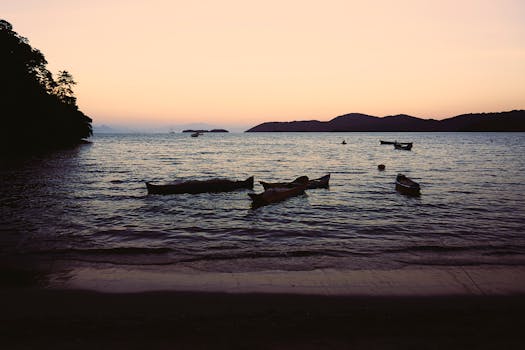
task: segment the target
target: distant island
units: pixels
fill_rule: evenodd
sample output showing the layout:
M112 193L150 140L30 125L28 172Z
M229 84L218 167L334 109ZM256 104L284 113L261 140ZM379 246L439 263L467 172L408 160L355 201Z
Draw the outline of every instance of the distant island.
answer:
M13 30L12 26L9 22L0 19L0 112L2 116L2 125L0 129L0 152L11 155L79 144L92 135L91 119L79 110L76 101L72 88L76 83L69 71L61 70L55 79L46 66L47 62L43 54L38 50L30 46L28 39L21 36Z
M459 132L490 131L525 132L525 110L512 110L514 111L491 113L479 113L465 114L442 120L428 119L423 119L403 114L399 115L380 117L357 113L346 114L325 122L315 120L284 122L266 122L258 125L245 132Z
M216 133L228 133L229 131L224 129L220 129L204 130L198 130L189 129L181 131L184 133L196 133L194 132L201 133L209 133L207 132Z

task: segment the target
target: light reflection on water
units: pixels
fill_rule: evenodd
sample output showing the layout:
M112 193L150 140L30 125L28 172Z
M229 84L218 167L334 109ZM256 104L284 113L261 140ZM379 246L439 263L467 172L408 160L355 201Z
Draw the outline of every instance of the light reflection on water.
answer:
M525 258L525 180L525 133L248 133L244 134L206 134L196 139L186 135L102 135L94 137L92 144L15 164L5 163L0 173L2 182L0 242L4 253L38 254L59 258L129 264L201 264L205 269L282 268L307 269L313 266L358 268L379 267L387 268L413 264L525 264ZM251 210L247 191L213 194L156 196L147 194L144 181L163 182L178 179L199 179L222 177L240 180L253 175L256 180L255 192L263 191L257 181L282 181L304 175L314 178L331 173L330 188L313 190L278 204ZM422 184L422 195L418 198L405 197L394 190L394 178L400 171ZM394 150L392 145L379 145L379 139L415 142L412 152ZM379 163L387 165L384 172L376 170Z

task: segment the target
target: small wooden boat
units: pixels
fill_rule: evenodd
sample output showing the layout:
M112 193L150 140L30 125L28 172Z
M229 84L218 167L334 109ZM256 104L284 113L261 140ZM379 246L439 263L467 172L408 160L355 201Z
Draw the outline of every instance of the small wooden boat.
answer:
M298 178L303 182L299 182L293 187L276 187L270 188L259 194L252 193L248 193L248 194L252 200L252 208L256 208L278 202L285 200L285 199L303 194L308 184L308 178L305 176Z
M417 196L420 195L420 185L416 182L414 181L402 174L398 174L395 182L396 190L402 193L409 195Z
M387 141L380 140L380 144L392 145L399 144L404 145L408 145L412 146L414 144L411 142L407 142Z
M411 150L412 148L412 143L395 143L394 146L395 149L402 150Z
M218 192L227 192L239 189L253 189L254 182L254 178L253 176L243 181L234 181L226 179L195 180L175 182L168 184L161 184L157 185L146 182L148 194L177 194L186 193L193 194L211 192L211 193Z
M260 183L263 187L266 190L270 188L291 188L295 187L303 182L304 178L309 179L305 176L302 176L290 182L285 182L271 183L260 181ZM306 189L325 188L329 188L330 173L324 176L317 179L308 180Z

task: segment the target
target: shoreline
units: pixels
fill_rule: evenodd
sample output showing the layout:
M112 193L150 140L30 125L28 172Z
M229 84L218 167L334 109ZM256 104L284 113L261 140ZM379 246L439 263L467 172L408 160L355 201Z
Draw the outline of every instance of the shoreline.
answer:
M220 272L204 271L186 267L135 267L95 266L75 266L66 279L63 275L50 283L50 287L57 289L77 289L111 293L128 293L165 291L244 294L255 293L339 296L364 296L405 297L489 295L506 295L525 294L525 267L518 266L462 267L423 267L386 270L317 269L306 271L292 271L272 270L245 272Z
M238 294L253 293L342 296L393 296L406 297L480 295L508 295L525 294L525 266L488 265L468 266L408 266L400 268L380 269L317 268L308 270L256 269L235 271L209 266L205 268L199 265L117 265L109 263L78 262L65 260L33 260L32 262L17 259L0 261L0 289L5 288L34 287L46 289L83 290L107 293L130 293L168 291L179 292L228 293Z

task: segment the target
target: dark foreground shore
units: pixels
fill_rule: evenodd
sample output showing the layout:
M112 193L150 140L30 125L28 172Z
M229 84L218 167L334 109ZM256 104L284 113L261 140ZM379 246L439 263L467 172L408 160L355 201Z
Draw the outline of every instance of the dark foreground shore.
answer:
M525 298L519 295L503 296L375 297L343 296L321 296L282 294L245 294L166 292L127 293L123 294L72 290L54 290L27 288L5 288L0 291L0 349L31 349L42 348L65 349L198 349L215 348L274 349L451 349L522 349L525 341Z

